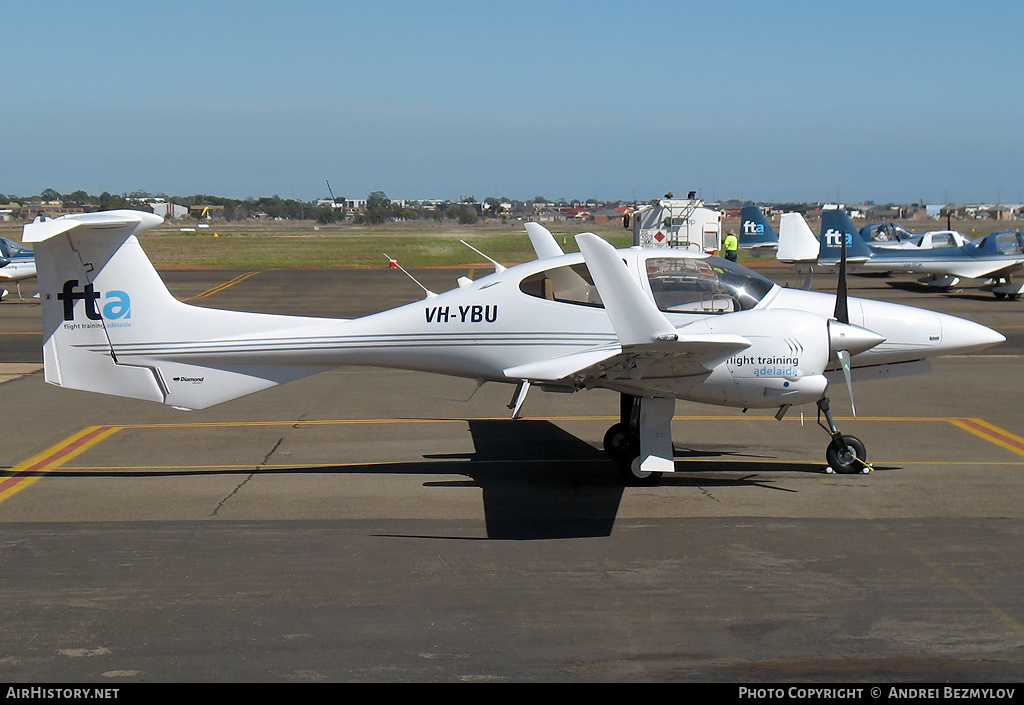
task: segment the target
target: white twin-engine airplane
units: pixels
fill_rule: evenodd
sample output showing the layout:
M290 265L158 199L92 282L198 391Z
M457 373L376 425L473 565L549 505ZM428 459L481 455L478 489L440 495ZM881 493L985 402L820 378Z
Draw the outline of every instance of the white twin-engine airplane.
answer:
M627 483L650 484L675 469L671 429L676 399L743 408L777 408L779 419L792 404L816 404L831 440L825 453L829 464L837 472L866 472L866 453L859 439L839 433L829 409L827 370L850 382L850 368L863 368L869 377L892 374L932 357L976 350L1005 340L999 333L967 320L901 305L846 297L844 277L837 295L781 288L755 272L720 258L690 251L632 248L617 250L594 233L576 235L581 252L565 255L548 231L534 222L526 226L539 258L507 269L495 263L495 272L439 295L427 290L426 299L353 320L311 318L206 309L179 302L168 291L134 235L163 221L155 215L130 210L65 216L25 226L25 242L35 242L43 311L45 380L56 385L159 402L184 409L200 409L340 365L367 365L425 371L517 386L509 407L517 418L529 387L562 393L601 387L620 393L620 419L604 437L606 452L619 463Z

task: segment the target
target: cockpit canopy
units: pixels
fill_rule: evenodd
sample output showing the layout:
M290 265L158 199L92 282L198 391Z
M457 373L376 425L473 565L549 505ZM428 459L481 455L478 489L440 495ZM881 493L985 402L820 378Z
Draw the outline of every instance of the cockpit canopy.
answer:
M661 311L703 314L718 314L754 308L773 287L774 283L753 271L722 258L711 256L689 256L668 252L650 254L642 261L646 278L646 286ZM589 306L603 306L599 293L585 263L555 267L526 277L519 285L524 293L551 300Z
M6 238L0 238L0 257L7 259L19 257L25 258L33 256L33 252L14 241Z
M983 250L992 251L1001 255L1019 255L1024 254L1024 234L1019 231L1003 231L990 234L974 242L979 250Z

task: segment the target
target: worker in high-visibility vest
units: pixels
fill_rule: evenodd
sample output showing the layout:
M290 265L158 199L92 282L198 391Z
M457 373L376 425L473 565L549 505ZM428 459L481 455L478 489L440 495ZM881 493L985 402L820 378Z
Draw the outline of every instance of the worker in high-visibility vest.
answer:
M723 246L725 253L725 258L730 261L737 262L738 238L733 232L729 231L723 240Z

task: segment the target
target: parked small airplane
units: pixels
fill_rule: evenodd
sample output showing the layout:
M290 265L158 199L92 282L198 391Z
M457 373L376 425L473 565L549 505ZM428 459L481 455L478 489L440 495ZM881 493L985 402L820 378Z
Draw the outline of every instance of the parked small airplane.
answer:
M887 249L869 247L846 212L838 209L823 211L818 264L836 265L840 258L840 245L845 241L850 263L860 270L881 272L902 271L930 274L919 282L933 286L947 288L956 284L962 278L988 280L980 289L993 292L997 298L1018 298L1024 291L1024 282L1012 282L1012 276L1024 269L1024 235L1017 230L990 234L960 247L933 248Z
M20 282L36 277L36 265L33 251L23 247L15 241L5 238L0 238L0 283L9 282L15 283L21 298ZM0 301L8 294L7 289L0 289Z
M897 225L889 223L873 223L858 230L861 236L871 249L902 249L921 250L963 246L972 243L970 239L955 231L945 230L913 233ZM804 264L817 264L820 246L819 237L815 236L800 213L782 213L780 219L778 260L782 262ZM866 256L859 247L859 254L848 253L850 263L864 260ZM878 228L891 235L881 236L893 238L889 240L878 240Z
M879 222L865 225L858 231L871 248L894 249L936 249L948 247L961 247L973 241L957 231L951 230L939 230L920 233L912 232L897 224L886 222Z
M1005 340L1001 334L971 321L891 303L847 298L844 277L837 295L785 289L745 267L705 253L636 247L618 250L592 232L575 236L581 252L565 254L544 227L532 223L527 229L539 259L511 267L501 267L475 281L462 277L457 287L393 309L355 319L331 319L238 312L191 306L172 297L134 235L163 221L158 216L129 210L67 216L25 226L25 241L36 243L42 303L45 379L54 385L159 402L183 409L200 409L340 365L353 364L425 371L516 386L509 407L518 418L530 387L561 393L604 387L620 394L620 420L605 434L604 449L618 462L626 482L652 485L663 473L675 471L671 424L677 399L740 408L775 408L780 419L792 405L815 404L830 437L825 458L836 472L868 471L865 444L837 429L827 395L831 376L850 384L858 367L869 377L924 370L928 358L980 349Z

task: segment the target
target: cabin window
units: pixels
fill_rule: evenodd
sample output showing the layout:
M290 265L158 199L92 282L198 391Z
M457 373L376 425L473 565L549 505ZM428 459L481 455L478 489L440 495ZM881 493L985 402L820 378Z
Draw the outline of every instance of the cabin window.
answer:
M523 280L520 284L520 288L524 293L554 301L602 307L601 297L585 264L560 267L535 274Z

